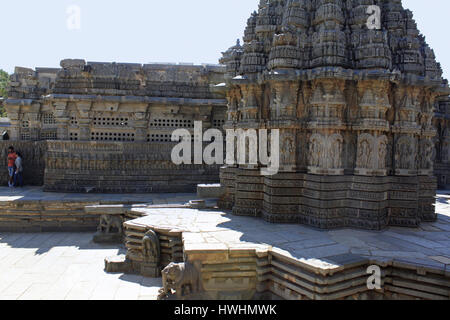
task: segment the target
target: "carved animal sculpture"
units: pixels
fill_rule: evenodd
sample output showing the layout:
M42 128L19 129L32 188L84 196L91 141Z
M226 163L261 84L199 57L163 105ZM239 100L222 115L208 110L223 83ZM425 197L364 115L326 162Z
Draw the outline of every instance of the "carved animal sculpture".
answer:
M143 238L143 254L144 258L146 261L159 263L160 257L160 242L158 236L153 230L149 230L145 235Z
M188 262L176 264L174 263L169 264L162 272L163 286L159 293L159 300L169 295L174 289L178 300L188 295L197 293L200 289L200 276L197 270L193 264Z
M112 233L122 234L123 230L123 221L122 217L118 216L106 215L102 215L100 218L100 222L98 230L99 232L107 234L114 234Z

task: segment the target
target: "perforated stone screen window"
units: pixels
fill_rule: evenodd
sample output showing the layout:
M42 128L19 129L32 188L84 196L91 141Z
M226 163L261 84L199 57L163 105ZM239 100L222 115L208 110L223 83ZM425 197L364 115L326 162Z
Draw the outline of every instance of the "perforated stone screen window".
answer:
M51 113L45 113L43 114L42 115L42 123L47 125L51 125L56 124L56 121L54 115Z
M170 134L151 134L147 135L147 142L172 142L172 135ZM194 142L194 138L195 137L191 136L191 141Z
M95 117L93 123L96 126L105 126L112 127L110 126L117 127L127 127L129 123L129 118L127 117Z
M27 141L31 140L31 135L29 130L21 130L21 140L26 141Z
M109 141L130 142L134 142L135 140L135 133L129 133L131 132L126 133L122 132L92 132L91 135L91 140L94 141Z
M169 134L152 134L148 136L148 141L151 142L171 142L171 135Z
M78 133L75 132L71 132L69 135L69 139L72 141L78 141Z
M157 128L193 128L194 126L194 121L192 120L176 119L153 119L150 123L150 127Z
M57 131L55 130L44 130L46 131L41 131L40 138L42 140L56 140L57 138Z
M222 129L225 123L225 120L221 119L214 119L213 122L213 126L214 128L218 128Z
M29 128L30 126L30 122L28 121L22 121L22 128Z
M70 122L70 124L74 126L78 125L78 121L76 116L72 116Z

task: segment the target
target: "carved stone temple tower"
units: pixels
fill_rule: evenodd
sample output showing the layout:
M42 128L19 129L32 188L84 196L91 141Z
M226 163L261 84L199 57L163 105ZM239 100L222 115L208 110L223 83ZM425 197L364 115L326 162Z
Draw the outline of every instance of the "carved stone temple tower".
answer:
M434 109L438 99L449 94L447 82L442 78L442 71L424 37L420 34L410 11L404 9L400 0L261 0L258 11L251 14L245 33L243 46L238 44L225 52L221 62L226 65L228 113L225 129L280 129L280 173L273 176L262 176L259 169L245 165L224 167L221 171L221 182L226 188L226 194L220 202L221 206L230 209L237 215L262 216L266 221L298 223L326 229L344 227L352 227L377 230L389 226L417 227L423 221L435 221L437 216L434 209L436 181L433 175L433 141L436 131L432 124ZM369 29L367 25L370 15L367 10L372 4L381 8L381 29Z

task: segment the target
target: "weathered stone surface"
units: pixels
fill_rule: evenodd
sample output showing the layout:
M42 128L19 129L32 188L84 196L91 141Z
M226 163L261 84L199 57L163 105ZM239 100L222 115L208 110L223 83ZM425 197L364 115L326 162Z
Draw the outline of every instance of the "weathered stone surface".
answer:
M14 146L15 150L21 153L24 160L23 165L26 170L24 170L23 177L26 184L34 186L42 186L44 181L44 177L46 158L47 144L43 141L35 141L37 142L29 141L0 141L0 159L7 159L7 151L10 146ZM0 184L7 187L9 178L7 170L0 170Z
M67 232L94 231L98 229L100 216L107 215L123 217L125 221L143 216L134 210L145 208L153 203L148 194L84 194L62 193L46 193L39 187L27 187L14 190L5 187L0 189L0 232ZM183 207L186 202L195 198L195 194L167 194L163 195L152 195L156 203L171 203L175 207ZM113 235L112 238L119 239Z
M109 273L130 273L132 272L132 268L130 263L126 260L126 256L124 255L117 255L119 256L114 256L106 258L105 259L105 271Z
M224 169L220 179L227 192L218 203L224 208L232 209L235 215L261 216L268 221L306 224L325 229L347 227L370 229L382 229L390 225L416 227L422 222L436 220L433 203L436 181L433 177L433 152L436 130L432 123L435 107L448 98L449 89L433 53L419 33L410 11L404 9L400 1L386 1L382 3L371 1L274 1L261 1L258 12L253 13L245 30L244 45L237 44L224 53L222 61L227 67L226 73L228 108L227 129L278 129L280 133L280 173L272 177L258 177L253 174L260 168L249 169L242 165L232 170ZM365 23L369 17L366 11L370 5L379 5L386 16L382 21L380 30L369 30Z
M248 299L266 297L276 297L286 299L306 299L323 300L356 298L361 299L400 299L404 298L425 299L448 299L450 292L450 279L446 271L446 260L435 251L444 245L437 240L424 240L424 236L440 239L449 232L439 226L447 224L448 210L438 203L438 211L442 216L437 223L423 224L427 230L432 226L434 231L395 229L381 232L344 230L323 232L298 226L279 224L273 225L247 217L236 217L227 212L176 208L149 208L134 209L147 216L124 223L128 236L138 239L142 233L141 228L167 232L171 230L180 245L179 250L185 252L181 259L199 273L201 286L191 285L193 273L180 271L185 264L169 265L166 271L176 269L173 276L179 285L175 286L174 282L168 281L160 295L165 297L170 288L176 290L176 299L223 299L227 297L238 299ZM374 265L381 267L381 290L370 291L367 286L368 277L367 268ZM133 264L138 265L143 261L133 254L136 244L127 243L128 257Z
M84 192L194 192L198 183L218 183L218 166L195 165L175 166L171 161L171 149L176 145L170 140L175 129L184 129L191 134L195 121L202 121L204 129L213 128L221 129L226 117L226 101L223 91L214 88L215 84L223 83L224 66L143 65L135 64L89 62L68 59L61 62L62 69L39 68L32 70L18 68L11 78L8 98L4 103L11 123L7 130L14 146L21 147L25 141L48 141L41 143L50 150L40 158L41 163L32 168L40 173L35 180L44 184L47 191ZM29 159L30 168L34 159L25 151L25 165ZM32 170L24 170L27 176Z
M197 186L197 195L199 198L208 199L218 199L222 197L224 195L225 191L223 186L219 184L211 184L207 185L203 184L201 184Z

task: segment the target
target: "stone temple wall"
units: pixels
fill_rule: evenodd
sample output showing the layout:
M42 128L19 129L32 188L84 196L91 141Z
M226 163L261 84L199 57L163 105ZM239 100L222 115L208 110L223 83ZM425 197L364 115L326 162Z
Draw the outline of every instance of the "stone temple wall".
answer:
M222 129L226 116L226 101L223 87L225 67L209 65L171 65L165 64L143 65L138 64L86 62L82 60L62 60L60 69L38 68L34 70L18 67L12 76L8 96L5 105L11 124L8 130L13 145L27 141L48 141L49 150L45 163L45 179L41 178L47 191L86 192L175 192L194 191L197 183L219 182L218 166L176 166L171 163L171 150L174 145L171 141L172 131L182 129L193 136L195 121L201 121L204 129L213 128Z
M280 133L280 170L278 175L264 176L253 166L230 166L222 170L222 182L228 191L220 204L238 215L261 216L268 221L301 223L325 229L349 226L370 229L380 229L390 225L403 226L418 226L421 221L433 221L437 218L434 209L436 182L433 166L433 154L436 138L436 129L433 123L434 112L441 100L449 94L448 82L442 78L442 70L436 61L434 53L420 33L410 11L403 8L401 1L287 0L260 1L259 8L250 16L244 35L244 45L237 44L225 52L221 61L226 67L228 110L226 129L277 129ZM380 29L367 29L369 5L378 5L382 11Z
M218 182L219 172L219 166L185 165L177 166L171 162L171 153L174 143L105 142L101 141L86 142L74 141L49 141L45 170L44 190L60 192L101 192L105 193L164 192L195 192L197 184Z
M435 159L434 168L438 183L438 187L442 189L450 189L450 97L443 97L437 106L433 122L437 130L437 134L434 140L435 144Z
M9 179L7 167L7 153L10 146L14 147L16 151L20 152L23 156L24 176L24 180L27 185L42 186L44 182L44 176L47 145L45 141L13 141L0 141L0 158L3 162L2 169L0 173L0 182L2 186L7 186L8 179Z

